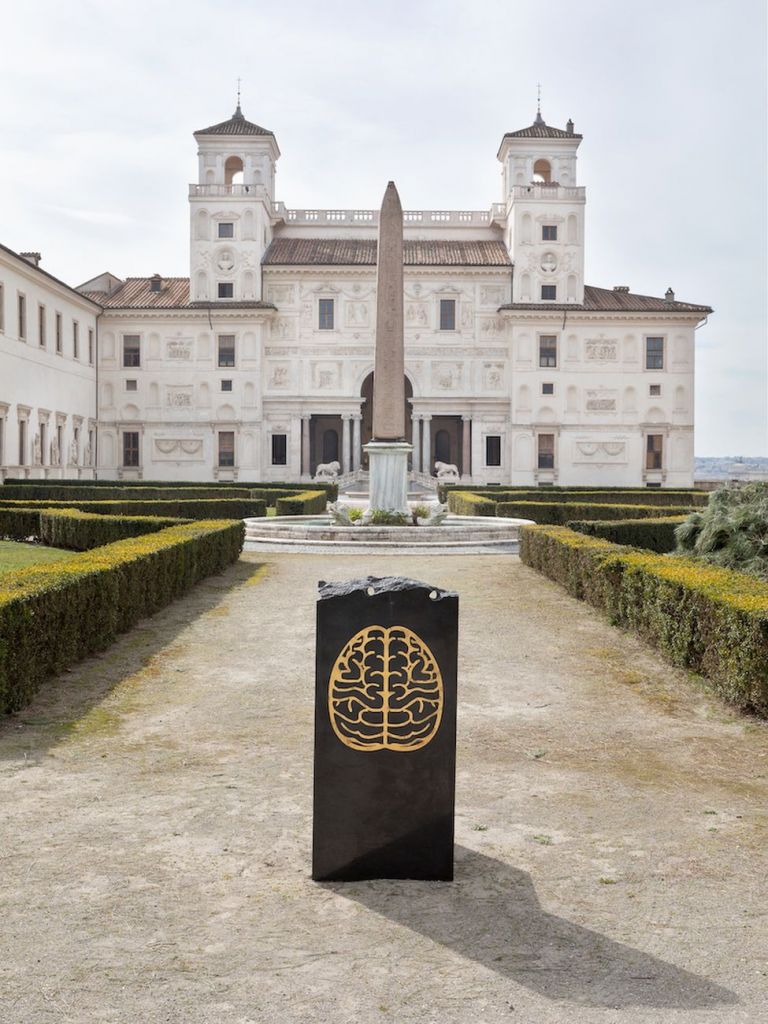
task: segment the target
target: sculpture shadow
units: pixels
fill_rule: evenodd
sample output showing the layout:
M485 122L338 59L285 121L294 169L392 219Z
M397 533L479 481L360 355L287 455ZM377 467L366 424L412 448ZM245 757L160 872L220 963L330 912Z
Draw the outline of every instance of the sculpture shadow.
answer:
M517 983L552 1000L568 1001L586 1007L620 1008L634 1006L662 1009L700 1009L738 1003L736 994L700 976L541 909L530 875L501 861L462 847L456 847L456 875L453 883L384 880L347 883L325 883L326 887L390 920L404 926Z
M217 608L228 596L230 591L246 583L261 568L261 564L240 559L220 573L205 578L169 605L141 620L102 651L89 656L60 673L44 680L30 704L12 714L0 717L0 761L36 760L66 737L73 726L104 699L125 678L146 667L155 656L168 649L183 630L195 619Z

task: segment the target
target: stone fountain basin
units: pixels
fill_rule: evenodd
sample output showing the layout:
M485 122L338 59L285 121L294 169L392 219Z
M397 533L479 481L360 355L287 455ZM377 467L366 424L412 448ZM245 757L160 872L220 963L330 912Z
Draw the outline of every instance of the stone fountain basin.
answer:
M389 550L395 553L467 553L516 552L519 527L532 522L524 519L457 516L449 515L440 526L342 526L334 524L328 515L317 515L246 519L246 550L311 550L344 553L360 550Z

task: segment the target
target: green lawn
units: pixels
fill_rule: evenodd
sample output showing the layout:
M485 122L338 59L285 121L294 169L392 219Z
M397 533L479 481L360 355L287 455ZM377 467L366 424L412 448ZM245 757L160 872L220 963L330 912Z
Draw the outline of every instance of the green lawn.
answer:
M74 552L67 550L33 544L8 541L0 541L0 574L32 564L53 562L73 557Z

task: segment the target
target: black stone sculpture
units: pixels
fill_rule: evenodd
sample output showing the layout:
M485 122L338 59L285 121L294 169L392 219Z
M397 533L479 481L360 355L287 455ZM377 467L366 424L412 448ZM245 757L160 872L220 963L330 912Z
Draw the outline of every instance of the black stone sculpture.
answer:
M312 877L316 880L349 881L380 878L447 880L453 879L458 611L458 595L402 577L367 578L338 583L320 583L317 618L313 849Z

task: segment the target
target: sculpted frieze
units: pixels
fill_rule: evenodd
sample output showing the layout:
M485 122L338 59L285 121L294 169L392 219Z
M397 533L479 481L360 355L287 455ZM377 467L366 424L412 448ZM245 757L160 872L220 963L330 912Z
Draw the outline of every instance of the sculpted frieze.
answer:
M618 339L614 338L606 338L601 334L598 338L588 339L585 342L585 360L598 363L609 363L618 361Z

